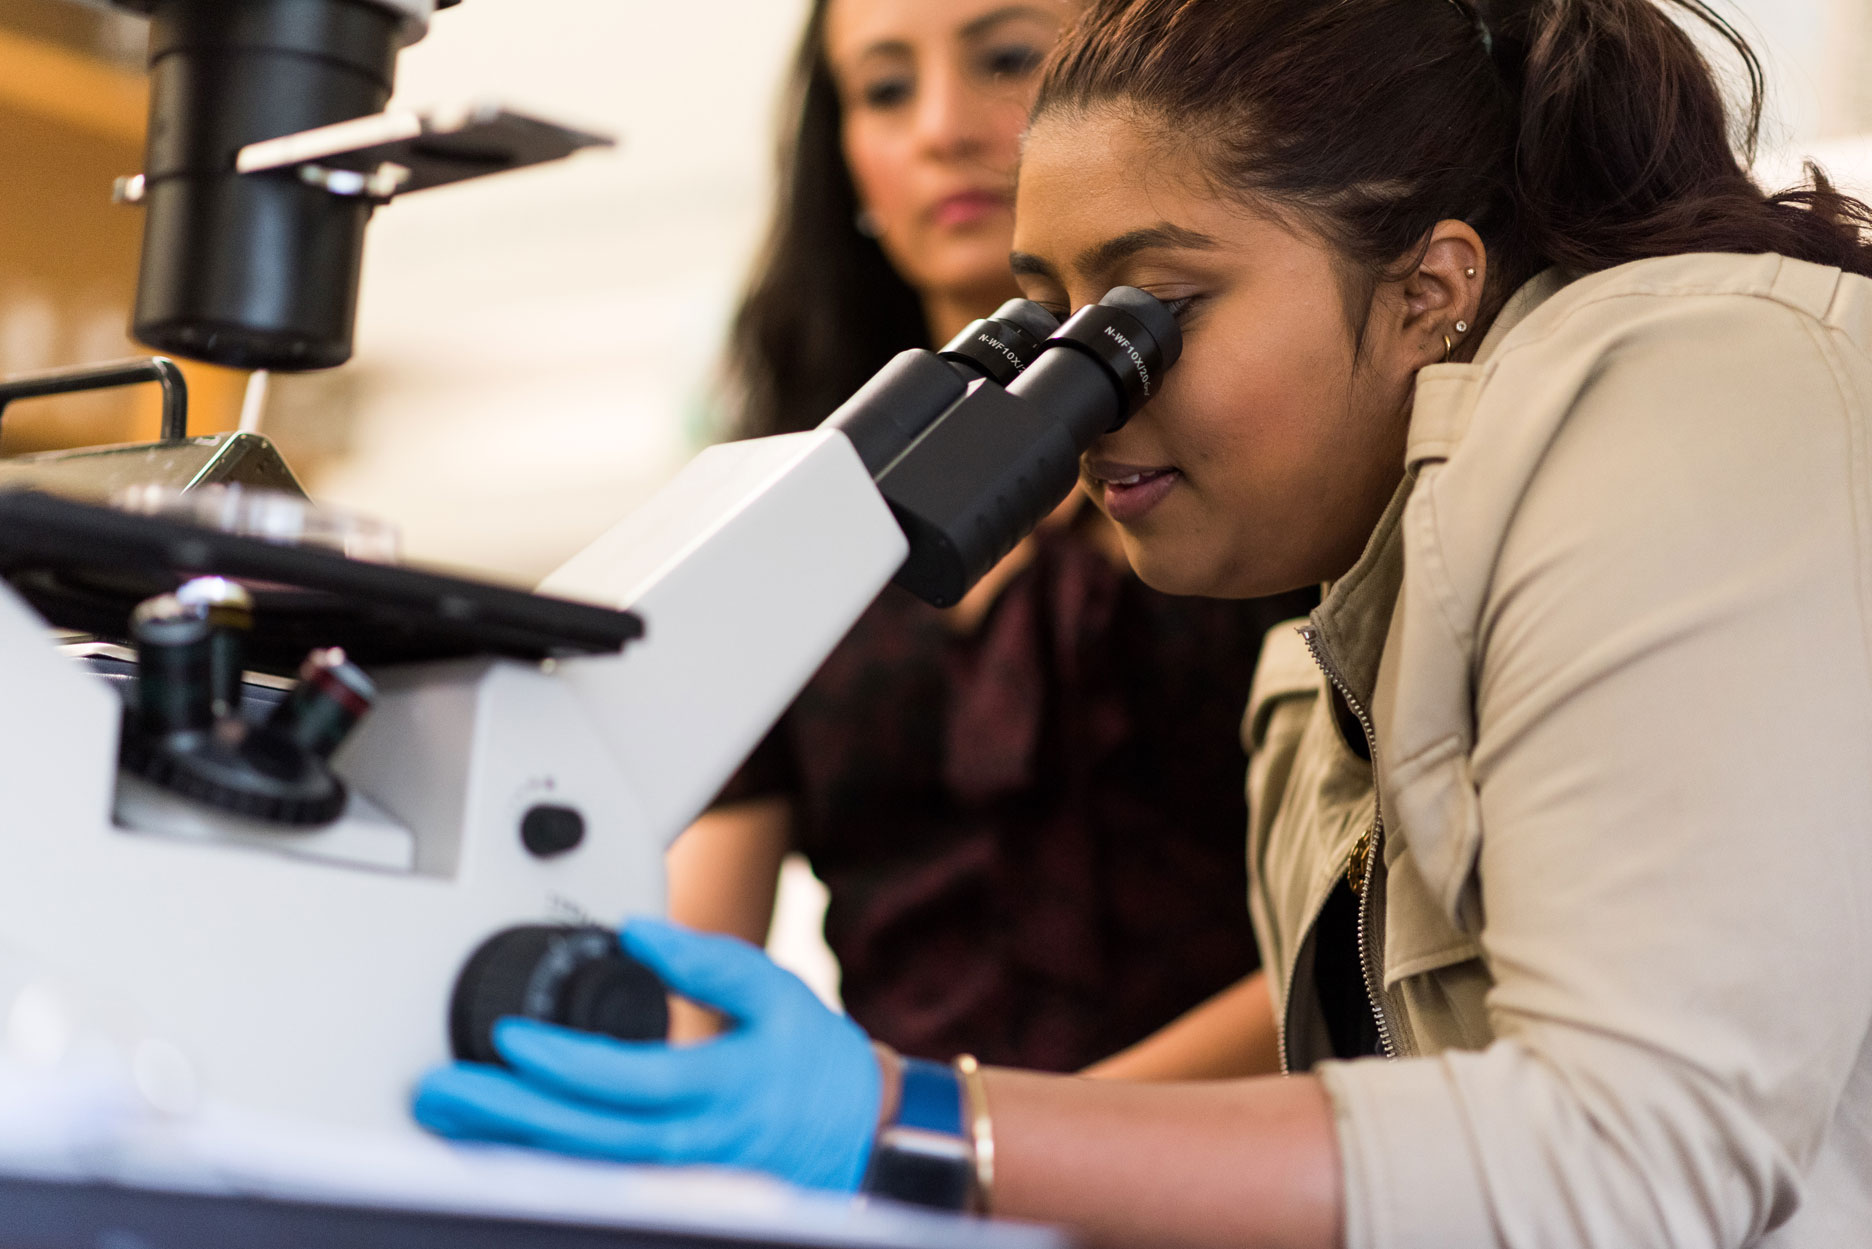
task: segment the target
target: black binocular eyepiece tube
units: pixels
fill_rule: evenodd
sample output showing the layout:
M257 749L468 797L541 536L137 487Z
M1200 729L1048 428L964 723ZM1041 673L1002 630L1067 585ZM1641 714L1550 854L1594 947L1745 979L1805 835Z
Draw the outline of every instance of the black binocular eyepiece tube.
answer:
M1022 298L1006 302L988 317L973 322L938 352L943 358L959 366L967 382L981 375L1005 387L1022 373L1044 351L1045 341L1060 328L1059 320L1037 304Z
M985 377L1005 386L1042 352L1046 338L1058 327L1058 319L1028 300L1010 300L989 317L973 322L938 352L915 348L898 354L821 424L845 432L874 478L890 466L940 417L963 398L968 383Z
M1171 310L1146 292L1120 286L1096 304L1080 309L1041 344L1036 359L1003 386L987 377L970 385L958 399L934 416L917 415L924 427L903 452L880 468L865 460L909 541L910 553L895 581L935 606L952 605L1071 491L1078 480L1078 458L1099 437L1120 428L1160 387L1164 375L1181 355L1181 334Z
M1179 360L1183 341L1175 318L1163 303L1137 288L1117 287L1096 304L1084 306L1059 327L1044 346L1070 349L1046 354L1009 389L1070 426L1080 452L1099 436L1118 429L1155 394L1164 374ZM1082 359L1094 361L1097 370L1085 369ZM1101 392L1094 378L1102 378L1108 390Z

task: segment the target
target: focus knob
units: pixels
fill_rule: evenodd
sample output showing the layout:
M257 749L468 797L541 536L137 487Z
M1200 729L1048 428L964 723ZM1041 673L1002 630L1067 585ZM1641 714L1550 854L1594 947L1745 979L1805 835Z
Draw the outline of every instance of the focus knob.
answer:
M666 988L652 971L623 952L614 933L596 926L530 925L508 928L487 939L470 957L456 981L450 1008L449 1028L453 1053L461 1060L497 1064L503 1062L491 1041L493 1025L504 1016L527 1017L623 1040L646 1041L665 1039L669 1028Z

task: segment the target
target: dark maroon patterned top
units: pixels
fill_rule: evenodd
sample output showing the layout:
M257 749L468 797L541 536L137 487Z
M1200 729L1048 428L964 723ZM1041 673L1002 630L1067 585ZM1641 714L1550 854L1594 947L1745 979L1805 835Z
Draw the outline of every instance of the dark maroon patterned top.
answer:
M831 892L825 938L842 965L844 1002L857 1023L904 1053L942 1060L967 1050L989 1063L1072 1071L1136 1041L1258 966L1245 904L1245 765L1237 734L1260 641L1269 626L1310 609L1312 593L1242 603L1172 597L1148 589L1068 527L1042 530L1032 562L1009 582L976 632L959 636L939 613L893 587L869 610L734 780L720 802L783 794L795 802L797 842Z

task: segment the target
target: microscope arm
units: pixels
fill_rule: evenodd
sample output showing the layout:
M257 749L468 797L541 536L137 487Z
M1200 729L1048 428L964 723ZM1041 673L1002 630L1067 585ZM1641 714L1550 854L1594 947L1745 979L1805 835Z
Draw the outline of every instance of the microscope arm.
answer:
M902 531L849 439L836 429L820 430L721 445L706 450L645 504L541 583L540 592L630 609L645 620L646 636L619 655L560 660L557 674L571 689L640 804L645 827L666 844L699 815L900 566L909 550Z

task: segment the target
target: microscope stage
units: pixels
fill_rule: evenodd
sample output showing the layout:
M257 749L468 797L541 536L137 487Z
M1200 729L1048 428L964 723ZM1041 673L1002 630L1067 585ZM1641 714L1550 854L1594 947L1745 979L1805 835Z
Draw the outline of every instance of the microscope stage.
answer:
M415 568L354 559L327 548L278 544L157 516L138 515L33 491L0 490L0 573L50 624L101 637L123 639L135 604L198 576L218 575L242 581L256 600L248 666L263 671L292 674L311 648L341 646L356 663L371 665L491 655L530 660L613 653L643 634L642 622L634 614Z

